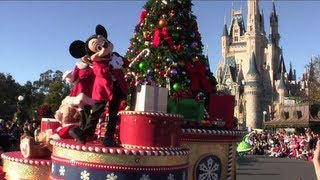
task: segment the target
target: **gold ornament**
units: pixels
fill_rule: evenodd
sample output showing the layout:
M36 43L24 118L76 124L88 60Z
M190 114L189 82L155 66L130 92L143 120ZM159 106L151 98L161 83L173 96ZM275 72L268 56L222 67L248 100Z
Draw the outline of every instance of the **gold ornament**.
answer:
M192 58L193 63L194 62L199 61L199 60L198 56L196 56Z
M170 17L176 16L175 15L175 11L173 10L172 9L170 13Z
M164 19L160 19L158 24L159 24L160 27L165 27L167 25L167 21Z
M143 31L143 37L146 38L148 34L146 31Z

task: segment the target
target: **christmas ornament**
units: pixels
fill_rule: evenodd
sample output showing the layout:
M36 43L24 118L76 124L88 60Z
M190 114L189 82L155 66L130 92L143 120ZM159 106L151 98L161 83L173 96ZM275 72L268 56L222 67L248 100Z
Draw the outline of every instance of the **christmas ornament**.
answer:
M174 61L173 58L169 57L165 60L170 64Z
M162 16L163 19L166 19L167 17L166 13L165 15L164 13Z
M144 62L140 62L139 64L139 68L142 70L144 70L146 67L146 62L142 61Z
M172 69L171 68L170 73L172 76L176 76L177 74L177 70L176 69Z
M143 31L143 36L146 40L147 35L148 35L147 31Z
M174 83L173 88L176 92L177 91L180 89L181 89L181 84L179 83Z
M194 62L199 61L199 60L198 56L196 56L192 58L193 63Z
M191 45L191 47L195 48L196 46L197 48L198 44L197 42L193 42Z
M175 16L175 12L176 11L172 10L170 12L170 17L174 17Z
M161 28L162 26L162 28L166 26L167 26L167 20L163 19L160 19L158 23Z
M147 72L147 76L152 76L153 77L155 73L156 72L152 69L148 69Z
M132 66L136 61L138 61L139 58L144 55L144 57L148 57L150 53L150 49L146 49L148 48L144 49L133 59L129 65L129 67L133 67ZM139 63L139 67L140 69L140 65Z
M146 41L143 43L147 46L148 46L152 43L150 41Z
M172 37L176 39L179 38L179 33L175 32L173 34L172 32Z

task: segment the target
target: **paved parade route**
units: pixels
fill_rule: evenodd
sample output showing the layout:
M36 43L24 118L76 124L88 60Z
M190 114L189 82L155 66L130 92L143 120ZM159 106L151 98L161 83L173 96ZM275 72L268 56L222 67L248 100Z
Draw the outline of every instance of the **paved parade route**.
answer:
M314 169L312 162L302 160L298 160L285 158L275 158L264 156L248 156L244 157L239 157L237 163L237 180L316 180Z

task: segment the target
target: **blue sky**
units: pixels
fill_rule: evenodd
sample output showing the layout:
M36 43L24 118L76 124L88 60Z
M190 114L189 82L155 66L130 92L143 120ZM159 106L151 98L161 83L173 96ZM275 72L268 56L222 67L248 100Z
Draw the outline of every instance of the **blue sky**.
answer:
M72 58L69 54L68 48L71 42L78 39L83 40L93 34L96 24L101 24L105 26L109 35L109 39L115 44L115 51L124 56L130 43L130 39L133 35L135 26L138 22L140 13L146 1L32 1L0 1L0 34L1 44L0 72L6 73L10 73L16 81L22 85L28 80L33 81L38 80L41 73L49 69L65 71L73 69L76 59ZM320 16L320 2L316 1L276 1L276 7L279 18L280 43L283 48L284 58L287 65L291 62L297 71L298 77L302 74L304 67L310 60L311 55L319 55L320 26L318 20ZM203 43L209 47L209 56L211 69L215 73L218 63L221 59L221 51L220 40L223 28L224 16L227 16L227 23L229 26L232 1L210 1L193 1L193 14L197 16L197 20ZM271 11L272 1L260 1L260 9L263 9L265 16L265 22L266 32L269 33L269 16ZM241 5L246 20L247 2L243 0L234 2L235 9L240 9Z

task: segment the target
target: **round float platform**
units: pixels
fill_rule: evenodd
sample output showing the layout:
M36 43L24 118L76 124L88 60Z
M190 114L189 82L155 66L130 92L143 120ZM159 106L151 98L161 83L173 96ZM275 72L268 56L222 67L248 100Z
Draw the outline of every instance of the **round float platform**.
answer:
M6 179L10 180L11 179L29 179L46 180L48 179L51 171L51 160L49 159L39 159L25 158L22 156L20 151L16 151L14 152L10 152L4 153L0 156L3 160L3 171L4 171L6 175Z
M102 146L100 142L89 142L84 146L73 140L61 140L59 141L50 141L53 146L52 159L52 172L50 178L54 179L122 179L126 180L139 179L166 179L170 178L177 179L186 179L188 176L188 163L190 150L186 148L180 148L164 150L149 149L136 149L118 148L114 147L110 148Z

